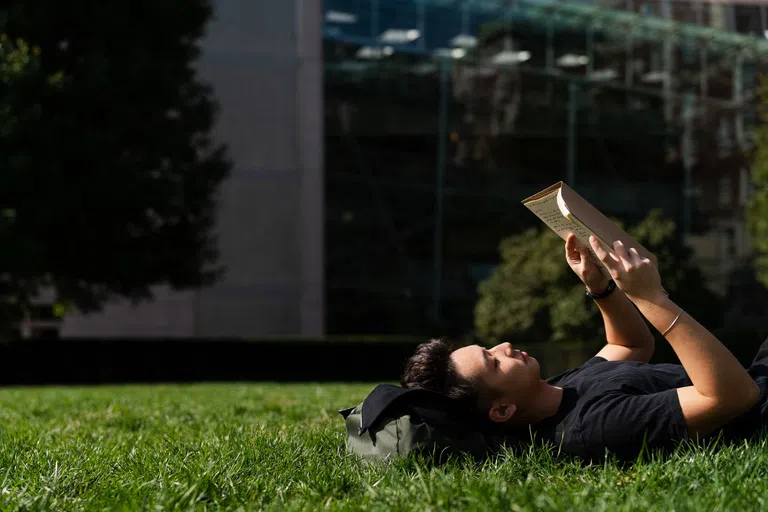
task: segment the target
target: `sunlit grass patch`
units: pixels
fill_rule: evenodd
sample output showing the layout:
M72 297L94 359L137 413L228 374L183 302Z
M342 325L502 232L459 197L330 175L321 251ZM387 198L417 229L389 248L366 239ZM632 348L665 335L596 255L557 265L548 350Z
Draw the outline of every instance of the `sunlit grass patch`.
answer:
M412 458L384 466L364 466L345 453L343 421L337 410L360 402L373 385L315 384L219 384L212 385L10 389L0 391L0 507L4 510L144 510L148 509L223 510L415 509L530 510L757 510L765 508L768 495L768 449L767 441L681 450L666 459L654 458L624 466L610 462L592 466L555 458L550 452L534 448L517 453L507 450L484 462L454 461L440 467Z

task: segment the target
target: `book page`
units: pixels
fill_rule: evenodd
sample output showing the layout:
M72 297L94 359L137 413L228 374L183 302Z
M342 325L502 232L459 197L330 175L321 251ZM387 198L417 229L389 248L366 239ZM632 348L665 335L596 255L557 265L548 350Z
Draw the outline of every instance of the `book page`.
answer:
M580 221L579 219L572 216L572 231L580 242L590 251L594 260L598 265L602 274L609 279L613 279L608 270L600 260L592 248L588 238L593 235L594 235L604 249L609 253L613 253L613 249L604 242Z
M590 236L594 236L598 242L607 252L612 253L614 252L613 247L604 240L596 233L588 227L579 219L572 214L567 217L572 223L573 227L572 231L576 236L578 240L592 251L589 239Z
M557 196L558 192L557 190L541 198L528 202L524 205L545 223L545 224L562 238L565 239L569 233L574 230L574 224L564 217L560 210L557 201Z
M561 209L573 222L585 225L596 237L607 251L613 252L613 243L618 240L626 246L635 248L642 257L648 258L656 264L656 257L629 234L572 189L563 183L560 188L560 196L562 200Z
M571 221L572 221L571 226L572 226L571 230L576 236L579 241L591 250L589 239L590 235L591 236L595 234L581 222L576 218L572 218Z
M541 198L526 202L525 205L551 229L556 233L565 241L569 233L573 233L580 242L587 247L592 254L601 271L606 277L610 278L608 271L594 253L589 242L589 237L595 234L581 222L574 218L571 220L567 218L562 214L558 201L558 189ZM603 245L606 249L612 252L613 250Z
M616 240L620 240L626 246L635 248L642 257L650 259L656 266L657 262L656 257L627 233L569 187L561 181L524 200L523 204L545 223L551 229L563 239L567 238L568 233L573 232L579 241L589 249L603 274L606 278L611 278L610 274L607 269L597 257L591 247L589 241L589 236L595 236L602 247L610 254L615 254L612 243Z

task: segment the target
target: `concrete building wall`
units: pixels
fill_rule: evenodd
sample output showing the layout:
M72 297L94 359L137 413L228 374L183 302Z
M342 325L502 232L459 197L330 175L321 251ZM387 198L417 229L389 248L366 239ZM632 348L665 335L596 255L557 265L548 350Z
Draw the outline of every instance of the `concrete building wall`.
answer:
M159 287L155 301L135 307L125 304L113 304L97 315L72 315L65 319L61 336L117 336L244 337L287 335L320 336L324 331L323 188L322 0L215 0L215 14L202 45L203 52L198 67L201 78L213 86L220 110L214 136L228 145L234 166L230 179L222 186L217 233L222 262L228 270L224 280L211 289L193 292L174 293Z

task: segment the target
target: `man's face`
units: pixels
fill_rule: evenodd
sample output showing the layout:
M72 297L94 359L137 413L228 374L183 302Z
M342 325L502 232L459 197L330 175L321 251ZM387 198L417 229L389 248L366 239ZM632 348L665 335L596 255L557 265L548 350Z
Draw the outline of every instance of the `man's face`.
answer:
M467 346L454 351L450 356L453 361L459 374L465 378L479 383L494 394L494 405L505 404L514 404L516 408L527 399L540 383L540 367L538 361L526 353L513 348L510 343L503 343L490 349L486 349L477 345Z

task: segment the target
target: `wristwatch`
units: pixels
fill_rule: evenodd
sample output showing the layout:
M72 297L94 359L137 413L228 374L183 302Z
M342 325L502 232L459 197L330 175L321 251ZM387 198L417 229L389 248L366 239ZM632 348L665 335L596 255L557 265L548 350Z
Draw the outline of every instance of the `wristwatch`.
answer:
M586 295L594 300L602 299L608 297L616 289L616 285L614 280L609 280L608 286L606 290L600 293L592 293L586 288Z

